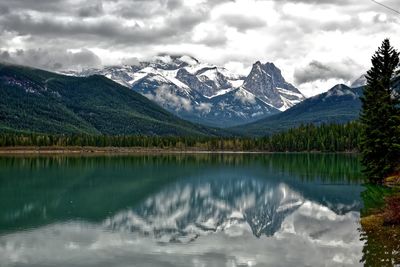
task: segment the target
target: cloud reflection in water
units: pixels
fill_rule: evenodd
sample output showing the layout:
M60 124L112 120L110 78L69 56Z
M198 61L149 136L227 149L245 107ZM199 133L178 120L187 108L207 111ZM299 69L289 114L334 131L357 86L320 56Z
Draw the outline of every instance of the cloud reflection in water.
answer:
M229 179L194 178L187 180L181 180L151 195L139 204L112 215L101 223L89 223L76 220L65 223L57 223L22 232L13 233L0 237L0 256L5 266L172 266L320 266L322 262L327 266L358 266L363 244L359 239L358 226L359 212L339 202L326 205L307 198L301 193L282 181L264 180L242 176ZM337 213L333 210L344 210L348 212Z

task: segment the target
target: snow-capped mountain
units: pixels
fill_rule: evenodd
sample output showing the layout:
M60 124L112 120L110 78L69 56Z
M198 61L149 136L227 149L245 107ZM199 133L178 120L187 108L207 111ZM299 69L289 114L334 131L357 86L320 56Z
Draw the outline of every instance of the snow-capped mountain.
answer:
M97 74L103 75L142 94L182 118L212 126L227 127L254 121L284 110L304 100L304 96L292 85L286 82L278 68L272 63L261 64L260 62L255 63L251 72L247 77L235 74L222 67L205 63L201 63L195 58L188 56L181 56L161 55L148 62L142 62L135 66L109 66L102 69L90 69L77 74L83 76Z
M253 234L258 237L263 235L272 236L279 230L284 219L304 203L304 198L285 184L266 184L261 181L251 179L243 180L228 179L222 183L218 182L202 183L194 185L190 183L178 184L151 196L140 205L132 209L125 210L108 218L104 223L105 227L114 231L123 231L139 233L145 236L153 236L162 241L169 242L187 242L201 236L216 232L223 232L236 225L250 229Z
M337 84L326 92L309 98L303 101L297 105L283 112L255 122L233 128L232 129L242 134L253 135L262 135L274 133L307 124L338 123L345 123L358 119L361 106L361 102L360 97L363 93L363 87L351 88L343 84Z
M362 75L354 81L352 82L350 87L353 88L362 87L360 86L365 86L367 83L366 75L364 74Z
M244 88L265 102L282 111L287 109L302 101L305 98L299 90L285 80L282 75L280 70L272 63L263 64L258 61L253 66L249 76L244 80L243 88Z
M328 99L330 100L331 98L336 97L343 97L345 96L352 99L357 100L360 98L362 91L351 88L343 84L340 84L336 85L326 92L320 95L315 96L312 98L316 99L320 99L322 95L322 100L324 101Z

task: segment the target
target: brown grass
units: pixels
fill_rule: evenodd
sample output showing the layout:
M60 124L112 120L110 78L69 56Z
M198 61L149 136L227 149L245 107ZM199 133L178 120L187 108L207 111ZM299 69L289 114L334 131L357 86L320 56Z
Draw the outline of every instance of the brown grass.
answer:
M400 173L397 173L393 174L386 178L384 182L385 185L391 187L400 187Z
M400 225L400 195L396 195L385 198L385 203L386 203L383 214L384 218L384 224L387 225Z

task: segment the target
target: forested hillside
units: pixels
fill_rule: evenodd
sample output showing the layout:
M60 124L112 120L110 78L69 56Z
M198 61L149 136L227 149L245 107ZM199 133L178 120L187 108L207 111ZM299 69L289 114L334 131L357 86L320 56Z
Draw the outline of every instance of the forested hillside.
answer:
M276 152L299 152L312 151L335 152L358 151L360 144L360 133L361 129L359 123L354 122L346 124L335 124L315 126L315 125L305 125L280 133L269 136L255 138L241 137L236 137L178 136L125 136L87 135L55 135L33 134L0 134L0 147L31 146L56 147L124 147L151 148L170 150L191 150L214 151L253 151Z
M246 135L259 136L275 133L287 130L291 128L300 126L302 124L316 124L316 125L333 123L342 124L358 119L361 106L361 102L359 98L363 92L363 87L355 88L351 88L344 85L336 85L325 93L309 98L286 111L246 125L237 127L231 128L232 131Z
M74 77L62 75L26 67L0 64L0 132L32 132L52 134L88 134L98 135L103 134L112 135L116 134L171 135L195 135L216 134L217 130L194 124L184 121L173 115L139 94L120 85L102 76L98 75L87 77Z

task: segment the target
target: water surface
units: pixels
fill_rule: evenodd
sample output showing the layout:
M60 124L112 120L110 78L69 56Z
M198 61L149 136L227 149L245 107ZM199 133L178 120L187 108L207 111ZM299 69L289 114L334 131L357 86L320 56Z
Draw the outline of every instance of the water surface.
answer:
M216 155L203 155L79 156L0 157L0 266L359 266L364 242L360 240L359 221L362 204L360 194L363 190L358 157L350 155L317 154Z

